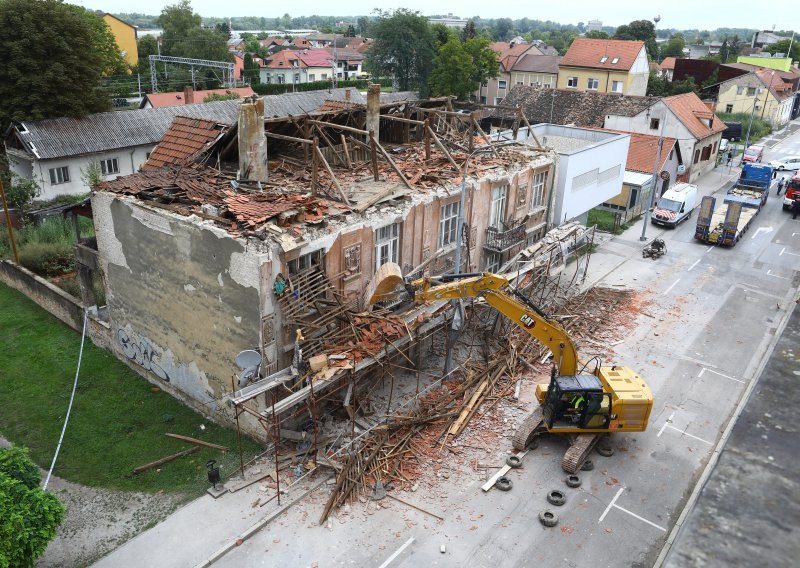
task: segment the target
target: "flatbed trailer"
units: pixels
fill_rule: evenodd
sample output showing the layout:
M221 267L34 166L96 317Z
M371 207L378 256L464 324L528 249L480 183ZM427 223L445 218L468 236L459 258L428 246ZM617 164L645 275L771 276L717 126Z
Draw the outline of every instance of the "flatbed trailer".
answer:
M734 246L748 229L761 208L742 207L741 203L725 203L715 211L715 198L706 195L701 204L701 211L698 221L695 238L711 244L716 244L724 246ZM710 216L703 217L703 213L707 210L710 211Z

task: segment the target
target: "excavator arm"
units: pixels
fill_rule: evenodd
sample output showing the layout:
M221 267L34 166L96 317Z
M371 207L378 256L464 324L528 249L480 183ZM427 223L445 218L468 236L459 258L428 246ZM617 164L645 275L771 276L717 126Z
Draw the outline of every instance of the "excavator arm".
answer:
M460 279L435 285L428 277L411 282L410 289L416 302L483 297L487 303L508 318L518 326L550 349L561 375L575 375L577 371L578 358L575 344L560 324L553 320L522 295L517 293L510 287L507 279L492 273L449 275L442 280L456 277Z

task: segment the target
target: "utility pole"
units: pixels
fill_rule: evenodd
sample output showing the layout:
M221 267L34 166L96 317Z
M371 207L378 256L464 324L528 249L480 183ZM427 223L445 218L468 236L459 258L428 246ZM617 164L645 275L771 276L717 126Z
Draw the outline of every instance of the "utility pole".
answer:
M11 218L6 200L6 196L2 179L0 179L0 198L2 202L3 209L5 216L5 221L12 250L12 252L15 263L19 265L19 258L15 240L11 223Z
M749 138L751 130L755 110L757 105L758 99L757 93L754 101L750 119L746 135L745 143L739 165L741 166L743 162L744 158L744 152L749 146Z
M665 115L660 127L658 143L654 166L653 173L651 193L648 205L646 209L645 214L640 241L647 241L646 232L650 218L650 210L653 206L657 189L656 188L659 177L659 167L663 144L663 136L664 126L667 116L665 111Z

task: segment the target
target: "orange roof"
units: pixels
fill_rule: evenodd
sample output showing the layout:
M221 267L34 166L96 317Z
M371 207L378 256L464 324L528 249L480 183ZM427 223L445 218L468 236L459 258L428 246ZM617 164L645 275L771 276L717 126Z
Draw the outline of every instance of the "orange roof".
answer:
M153 93L145 95L145 99L155 108L159 108L187 104L184 98L184 94L181 90L176 92L158 93ZM206 97L212 93L222 95L236 93L242 98L254 95L256 93L249 87L241 87L239 88L202 90L193 91L193 99L194 103L202 103Z
M791 83L784 82L781 74L770 69L762 68L755 71L756 75L766 87L768 87L771 93L776 99L781 100L793 95L793 92Z
M494 42L489 45L489 48L493 51L498 54L498 60L501 66L504 71L509 71L513 66L521 55L530 49L533 45L523 43L513 44L506 42Z
M297 52L290 50L282 50L272 55L265 60L265 67L272 69L288 69L306 67L305 63L301 60Z
M560 64L562 66L584 67L597 68L611 70L618 69L626 71L630 70L639 53L644 49L644 41L634 41L603 39L576 38L566 53Z
M630 133L631 136L626 166L626 170L652 174L656 155L658 147L659 136L634 133ZM664 137L659 163L657 171L661 171L677 141L673 138Z
M153 150L145 163L141 166L142 170L156 169L169 165L183 165L189 163L195 155L222 134L227 131L229 127L210 120L176 116L160 141Z
M699 140L725 130L727 126L722 120L715 116L693 91L683 94L662 98L664 103L678 118L695 137ZM707 125L710 120L711 126Z
M675 57L670 56L665 58L664 59L659 66L660 66L661 69L669 69L674 70L676 61Z

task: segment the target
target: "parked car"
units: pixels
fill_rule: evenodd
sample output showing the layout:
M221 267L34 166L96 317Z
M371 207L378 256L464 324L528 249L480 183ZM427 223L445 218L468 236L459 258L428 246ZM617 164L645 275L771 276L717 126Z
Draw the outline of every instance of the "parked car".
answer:
M721 154L726 151L729 145L729 140L724 138L723 137L720 141L718 150L719 154Z
M770 166L780 171L785 170L792 170L792 171L800 169L800 156L788 156L790 157L785 157L775 160L769 162Z
M763 146L755 145L750 145L745 151L742 160L745 162L761 162L763 158L763 153L764 149Z

